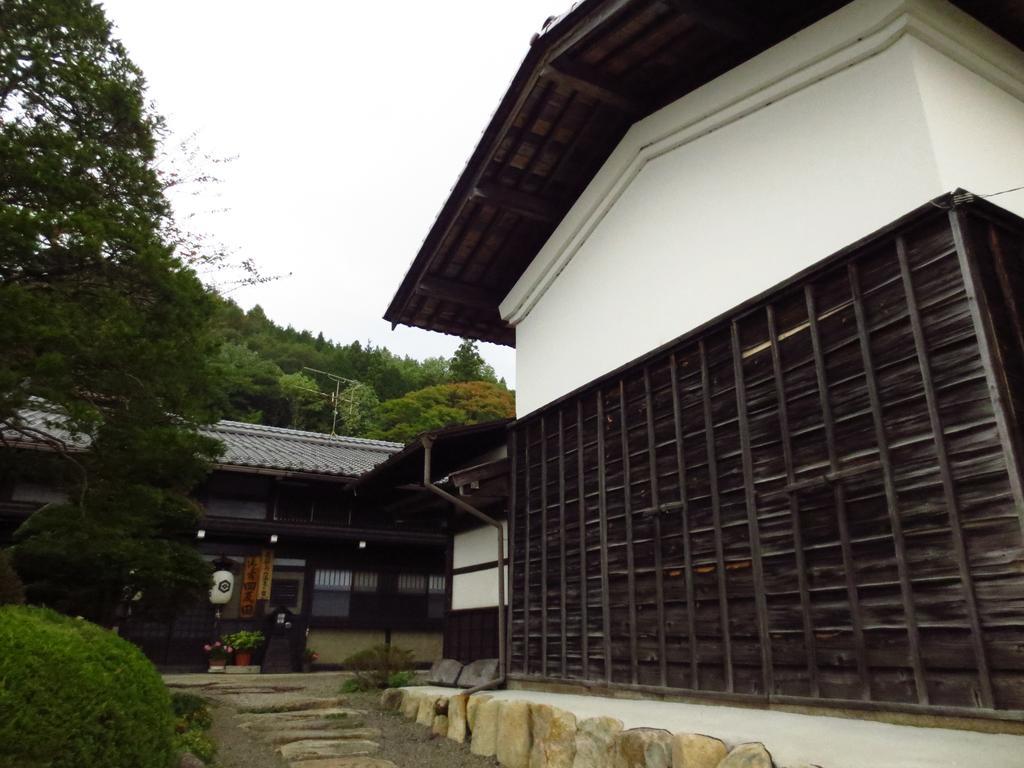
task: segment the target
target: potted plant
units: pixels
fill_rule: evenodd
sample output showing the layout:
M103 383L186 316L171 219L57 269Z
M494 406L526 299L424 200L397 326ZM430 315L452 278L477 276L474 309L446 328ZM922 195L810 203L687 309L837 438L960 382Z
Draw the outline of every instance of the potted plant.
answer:
M313 648L306 648L304 651L303 658L302 671L307 673L311 671L312 665L315 662L320 658L318 654Z
M230 655L234 652L234 648L218 639L213 643L204 644L204 650L208 658L209 668L224 668Z
M247 631L243 630L224 637L224 642L234 647L234 665L239 666L249 666L252 662L253 652L264 645L264 634L259 631Z

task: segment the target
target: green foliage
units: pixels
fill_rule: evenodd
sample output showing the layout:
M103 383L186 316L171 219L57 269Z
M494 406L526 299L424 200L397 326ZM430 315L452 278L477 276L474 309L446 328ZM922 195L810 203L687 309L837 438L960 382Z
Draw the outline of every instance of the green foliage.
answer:
M335 383L327 377L305 369L311 368L348 379L341 389L336 433L354 436L370 436L381 432L380 421L387 418L380 404L432 386L483 379L505 390L504 382L497 382L492 368L483 361L474 342L466 339L451 358L433 357L421 361L395 355L384 348L367 343L337 344L309 332L280 327L268 319L259 305L246 313L228 300L220 299L215 324L222 344L214 362L220 389L220 412L223 418L329 433L333 423Z
M370 433L370 437L401 442L406 442L421 432L453 425L471 424L515 416L514 396L508 390L489 382L475 381L436 386L413 392L403 397L382 403L376 414L377 425Z
M172 711L178 720L179 725L184 724L187 729L194 729L207 730L212 726L212 717L205 699L195 694L183 692L173 692L171 696Z
M203 732L212 728L213 719L205 700L195 694L175 692L171 696L172 709L176 718L174 744L175 751L179 754L189 752L206 763L211 764L216 754L216 745L208 735Z
M0 605L13 604L17 605L23 604L25 599L23 585L11 562L7 552L0 550Z
M387 683L387 687L392 688L399 688L413 685L416 681L416 674L411 670L404 670L394 673L389 676Z
M477 342L470 339L464 339L454 353L449 363L449 377L452 382L487 381L496 383L494 369L484 361L477 348Z
M208 765L212 764L217 752L216 743L202 730L191 729L175 734L174 741L175 751L179 754L186 752L190 753Z
M14 557L30 601L42 602L110 624L127 595L143 591L146 606L169 610L201 595L209 582L201 559L187 541L198 515L185 493L201 479L218 450L217 443L199 435L194 427L213 419L215 399L209 363L218 344L209 327L216 306L196 276L177 259L166 236L171 213L154 160L163 122L148 106L142 75L113 37L101 6L86 0L10 0L3 5L0 53L0 350L0 429L47 442L72 469L71 502L35 515L18 534ZM27 408L51 407L48 430L41 434L23 419ZM27 463L19 451L0 451L0 473L7 475ZM71 454L66 440L46 436L62 432L92 444L88 454Z
M227 635L222 638L225 645L233 647L235 651L249 651L257 649L263 646L265 639L263 632L259 631L247 631L243 630L238 632Z
M365 649L346 658L343 662L344 666L354 672L354 676L343 684L343 692L352 692L388 688L391 677L397 673L411 670L414 659L412 651L390 645L382 644Z
M79 768L83 766L132 766L136 768L168 768L173 754L173 720L170 697L157 671L134 645L87 621L64 617L45 609L23 606L0 606L0 745L0 768Z

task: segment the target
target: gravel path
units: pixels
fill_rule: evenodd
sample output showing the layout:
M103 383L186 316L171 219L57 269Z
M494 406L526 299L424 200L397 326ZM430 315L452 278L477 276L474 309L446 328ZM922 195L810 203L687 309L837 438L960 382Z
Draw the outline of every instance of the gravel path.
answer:
M379 728L382 733L380 757L393 762L400 768L495 768L498 764L495 759L471 754L468 743L461 745L442 737L433 736L429 728L402 717L400 713L381 710L379 703L379 694L349 694L348 698L353 707L367 710L366 721L368 725Z
M344 706L363 711L362 721L366 727L379 729L381 736L377 740L382 750L373 757L391 761L399 768L496 768L497 760L473 755L468 747L433 735L428 728L404 719L399 713L381 710L378 693L340 694L340 688L347 675L338 673L319 673L302 675L260 675L246 676L170 675L164 679L174 690L188 690L210 700L214 721L210 734L218 746L217 768L288 768L288 763L276 754L272 746L254 737L253 731L240 727L239 709L275 707L302 700L337 696L345 701Z

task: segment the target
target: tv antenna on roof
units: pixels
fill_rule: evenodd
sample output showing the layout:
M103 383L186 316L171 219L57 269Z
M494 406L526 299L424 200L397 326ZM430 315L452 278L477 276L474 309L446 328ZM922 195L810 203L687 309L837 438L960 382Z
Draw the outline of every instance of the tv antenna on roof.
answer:
M367 385L357 380L347 378L322 370L304 366L303 370L324 376L335 383L335 390L333 394L327 394L315 389L316 393L330 400L332 407L332 421L331 436L336 436L336 430L339 408L343 403L347 404L350 419L355 411L356 399L355 394L358 389L367 387Z

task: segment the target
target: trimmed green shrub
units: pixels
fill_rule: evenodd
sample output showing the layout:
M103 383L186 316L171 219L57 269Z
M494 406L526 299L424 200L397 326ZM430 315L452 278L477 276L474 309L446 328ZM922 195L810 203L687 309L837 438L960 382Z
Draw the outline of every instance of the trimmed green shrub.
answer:
M346 692L384 688L388 687L390 678L396 673L411 670L414 659L413 652L396 646L381 644L364 650L350 656L343 661L345 667L355 672L355 676L344 684L350 688Z
M387 687L392 688L397 688L409 686L415 684L416 680L415 672L408 670L404 670L392 674L388 679Z
M173 718L169 694L156 670L136 647L107 630L81 619L71 619L46 609L24 606L0 606L0 767L5 768L81 768L85 766L131 766L135 768L168 768L173 756Z
M0 551L0 605L11 604L23 604L25 598L23 585L10 560L9 554L5 551Z

